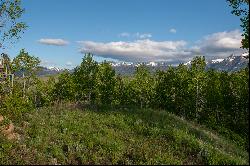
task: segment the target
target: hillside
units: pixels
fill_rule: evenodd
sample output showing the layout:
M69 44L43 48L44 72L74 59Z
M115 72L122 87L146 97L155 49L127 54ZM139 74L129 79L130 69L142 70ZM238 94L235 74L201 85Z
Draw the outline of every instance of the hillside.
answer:
M248 153L237 146L233 143L216 133L198 125L187 121L165 111L146 109L135 109L91 110L73 105L62 105L58 106L39 109L24 116L22 122L15 122L15 132L19 133L21 137L20 141L16 143L9 142L1 136L0 139L1 144L0 153L0 164L249 164Z

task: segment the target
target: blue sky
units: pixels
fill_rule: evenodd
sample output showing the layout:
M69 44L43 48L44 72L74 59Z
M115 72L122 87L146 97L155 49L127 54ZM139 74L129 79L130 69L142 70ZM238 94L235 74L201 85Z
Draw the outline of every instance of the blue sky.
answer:
M238 53L243 51L239 49L241 37L241 30L239 18L231 14L231 8L225 0L70 0L23 0L23 6L26 11L22 18L29 26L18 42L14 45L5 50L12 57L16 56L22 47L31 54L40 58L44 66L53 66L71 68L80 64L82 57L85 52L94 52L96 61L101 61L106 58L110 58L122 61L166 61L170 63L178 63L187 61L196 55L204 55L208 58L222 58L228 56L232 53Z

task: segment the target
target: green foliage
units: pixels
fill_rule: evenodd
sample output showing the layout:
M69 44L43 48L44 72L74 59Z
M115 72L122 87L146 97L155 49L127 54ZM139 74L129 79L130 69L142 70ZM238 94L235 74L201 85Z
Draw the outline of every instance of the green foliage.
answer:
M32 90L32 87L36 86L36 84L38 80L36 74L38 70L38 65L39 67L40 62L39 58L29 55L30 54L23 49L22 49L18 55L13 59L12 64L12 70L15 74L16 72L16 80L23 83L23 96L28 95L25 93L30 93L30 90ZM19 78L17 77L17 73L19 73Z
M111 104L114 99L114 92L116 81L114 68L113 70L111 66L109 63L105 62L103 62L98 68L96 87L97 95L97 100L99 100L101 104L106 105L111 105Z
M36 102L37 96L37 89L39 89L39 81L36 75L36 70L40 62L38 58L31 56L23 49L17 57L16 56L12 62L6 55L5 58L5 63L8 64L9 70L7 71L15 72L14 82L13 86L9 79L1 81L0 88L1 97L0 98L0 113L7 116L11 117L15 121L21 120L21 118L24 114L33 110L37 106ZM21 72L26 74L26 76L20 77L18 78L16 74Z
M174 100L175 84L176 80L174 68L170 67L169 68L167 71L158 71L156 75L156 90L155 94L156 94L155 98L156 98L155 100L158 106L158 107L167 109L168 110L173 110L175 109L174 102L173 104Z
M115 96L113 100L113 104L120 107L127 107L133 105L135 105L134 96L136 95L132 88L133 85L131 84L129 79L125 77L123 77L119 75L117 75L116 78L116 82L114 90L114 96Z
M204 72L206 66L205 57L203 56L204 57L198 56L196 56L191 62L191 71L196 72Z
M190 69L183 65L182 64L175 68L170 67L167 71L158 71L156 74L155 98L152 102L159 108L165 109L178 115L205 125L213 129L215 129L228 136L227 130L232 131L237 134L245 140L245 143L242 143L241 139L234 139L239 136L232 137L233 141L238 140L239 145L243 146L248 150L248 141L246 141L249 136L248 125L249 121L247 118L249 114L249 105L248 82L249 84L248 68L239 72L235 73L220 72L212 70L205 71L205 59L201 57L194 58Z
M66 101L81 102L85 103L110 106L127 107L133 106L143 108L159 108L167 110L178 115L205 125L222 133L228 133L224 131L231 131L243 138L246 141L249 135L248 126L249 120L246 118L249 113L248 86L249 78L248 73L248 69L235 73L219 72L212 70L205 71L205 57L195 57L191 63L191 69L182 64L177 67L170 67L165 71L159 71L153 76L145 66L139 66L133 78L124 78L120 76L116 76L114 71L110 65L106 62L99 65L93 59L91 54L86 54L80 66L76 68L74 73L71 74L66 71L60 75L56 81L51 79L46 82L40 81L35 77L35 71L40 61L34 57L29 56L23 49L18 56L13 60L12 67L15 71L19 70L24 71L31 71L29 75L23 79L15 81L17 94L23 94L23 97L33 104L34 107L40 107L53 104L53 103ZM1 86L2 100L1 98L2 105L9 101L7 97L11 89L6 86ZM243 146L248 149L248 142L243 143L239 139L239 145ZM16 96L15 100L20 99ZM234 141L237 136L232 138Z
M10 57L6 54L4 52L3 54L2 52L1 57L3 61L3 67L6 68L7 68L8 72L11 73L12 71L12 66Z
M58 94L55 89L56 87L56 82L54 77L48 77L50 78L46 81L42 81L38 80L36 83L36 86L32 88L31 97L32 95L32 100L36 108L37 107L41 107L51 105L55 100L55 98Z
M158 164L195 165L222 164L229 165L248 164L249 161L247 152L241 149L225 138L196 124L191 123L165 111L146 109L139 109L127 110L123 109L115 110L110 109L101 111L87 110L80 110L68 105L55 106L43 108L29 114L25 119L28 126L24 127L22 122L16 125L24 138L17 144L11 143L0 137L0 164L27 164L31 165L42 164L60 164L67 165L71 164L75 165L80 164L99 164L103 165L122 164L145 164L149 165Z
M147 66L139 66L136 70L135 76L133 80L131 82L132 86L131 87L135 94L135 103L137 103L139 104L141 108L147 108L149 105L153 97L154 87L154 81L149 71L146 67Z
M179 130L174 121L170 118L162 120L159 116L154 120L162 124L160 126L156 123L147 118L148 123L144 124L141 120L144 115L153 119L157 111L152 114L149 112L141 112L136 108L146 108L161 109L172 113L181 117L215 130L229 139L243 149L249 150L248 137L249 139L249 96L248 92L249 88L249 68L236 72L231 73L212 70L205 70L205 57L195 57L191 63L191 68L182 64L176 67L170 67L165 71L157 71L156 74L151 74L148 70L146 66L139 66L136 71L134 77L122 77L116 74L110 65L106 62L99 65L93 59L92 54L86 54L80 66L78 66L72 74L66 71L59 75L57 79L52 77L46 81L38 79L35 75L35 71L40 61L37 58L29 56L23 49L19 56L11 62L13 71L31 71L31 74L26 74L26 77L16 79L12 89L7 81L0 83L0 113L8 117L11 117L13 121L18 122L27 115L39 107L52 106L66 102L77 103L77 107L88 106L102 110L106 115L105 108L125 108L123 109L133 108L127 116L132 116L127 125L123 124L110 124L111 119L108 120L106 125L117 126L125 130L133 125L133 130L140 135L138 138L151 137L155 138L159 134L167 135L167 140L166 145L160 144L162 137L158 141L154 142L153 139L145 140L147 143L156 143L159 151L168 144L175 145L165 153L171 156L166 158L158 153L159 158L155 159L149 158L157 152L144 154L144 152L152 148L143 143L131 144L130 147L137 147L137 149L133 148L117 156L115 155L126 146L122 142L106 145L99 139L104 136L99 134L92 135L84 140L88 142L88 155L81 156L77 153L78 159L73 157L72 162L80 161L85 162L87 158L92 158L87 163L152 163L152 161L160 163L170 163L170 161L179 163L187 156L191 156L196 158L195 163L211 164L228 163L234 164L242 162L240 158L233 158L225 152L229 149L222 151L215 150L222 148L218 145L215 149L206 143L198 141L195 137L209 137L208 135L197 131L194 127L188 131ZM42 150L42 152L52 154L53 158L57 158L62 163L64 163L73 156L65 156L64 151L60 146L64 147L65 141L63 145L57 144L52 148ZM105 155L106 161L101 159L103 153L116 156L111 159ZM180 155L178 159L171 157L177 155L170 153L173 149ZM98 149L93 148L96 143L95 141L99 142L102 148ZM173 124L173 127L168 126L166 131L163 123ZM35 139L37 133L30 132L30 137ZM94 127L100 117L95 115ZM62 131L70 126L59 127ZM215 142L215 140L207 139L205 141ZM120 158L125 156L126 161ZM51 126L58 122L52 122ZM66 149L70 149L68 143ZM131 118L136 115L137 119ZM178 152L183 150L184 154ZM192 134L187 136L187 132ZM101 124L97 124L103 127L105 127ZM79 129L76 130L85 133ZM56 130L54 135L58 134ZM70 155L76 155L71 152ZM106 141L110 140L109 136ZM43 157L40 161L44 161ZM133 157L126 157L128 155Z
M73 101L75 99L75 95L76 91L75 85L73 81L73 76L67 71L65 71L59 75L58 80L55 84L52 92L53 100L58 100L56 101L64 100Z
M93 59L93 55L89 53L87 54L85 54L85 55L80 66L75 69L73 76L74 81L77 89L76 94L77 99L81 101L82 100L86 100L89 102L93 102L94 99L96 94L95 94L94 90L95 92L96 77L98 70L98 64Z
M26 50L24 49L22 49L18 55L13 59L12 66L14 72L20 72L20 71L24 74L29 77L35 76L36 73L38 69L40 62L39 58L29 55L29 53L24 51Z
M32 103L30 99L29 101L29 98L25 97L22 96L22 93L20 93L20 89L16 88L15 89L12 93L8 93L10 94L4 96L4 99L1 105L0 110L0 114L5 115L10 118L14 120L15 121L20 121L22 116L26 113L31 111L35 108L34 107Z
M250 49L249 48L249 0L227 0L227 1L232 8L233 8L232 13L233 14L237 16L240 16L241 24L242 29L243 27L243 32L245 32L241 35L245 38L242 39L242 48Z
M1 0L0 3L0 47L2 47L7 38L8 39L19 39L20 37L20 35L19 34L23 32L27 27L27 26L24 22L20 22L19 20L23 14L24 13L24 9L21 6L21 0ZM11 41L14 42L14 40Z
M204 97L205 91L204 93L204 88L206 84L206 77L205 68L206 64L205 61L205 57L196 57L192 60L191 65L191 81L189 85L189 89L192 94L192 96L195 96L195 101L192 102L195 103L195 110L196 108L195 112L194 110L195 116L192 117L196 120L201 121L202 121L201 117L200 116L204 109L205 98Z

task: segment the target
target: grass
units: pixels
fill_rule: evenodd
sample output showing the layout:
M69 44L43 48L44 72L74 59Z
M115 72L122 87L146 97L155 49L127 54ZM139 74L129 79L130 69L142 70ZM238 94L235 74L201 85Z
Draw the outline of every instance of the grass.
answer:
M194 123L188 122L165 111L146 109L109 109L96 111L87 109L81 109L66 105L62 106L43 108L26 115L23 122L17 123L15 129L21 136L21 140L15 143L11 142L0 136L0 164L173 164L177 165L182 164L249 164L249 154L225 138Z

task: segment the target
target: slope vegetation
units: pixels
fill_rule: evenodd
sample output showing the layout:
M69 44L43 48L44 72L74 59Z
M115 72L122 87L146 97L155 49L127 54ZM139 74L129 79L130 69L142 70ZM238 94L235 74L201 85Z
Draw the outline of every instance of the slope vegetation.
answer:
M0 135L0 164L249 164L248 153L237 146L225 138L212 131L210 131L203 127L180 118L165 111L146 109L109 109L95 110L78 108L69 104L52 107L43 108L30 113L23 117L23 121L15 124L15 130L20 136L19 141L15 142L7 140L4 136Z

